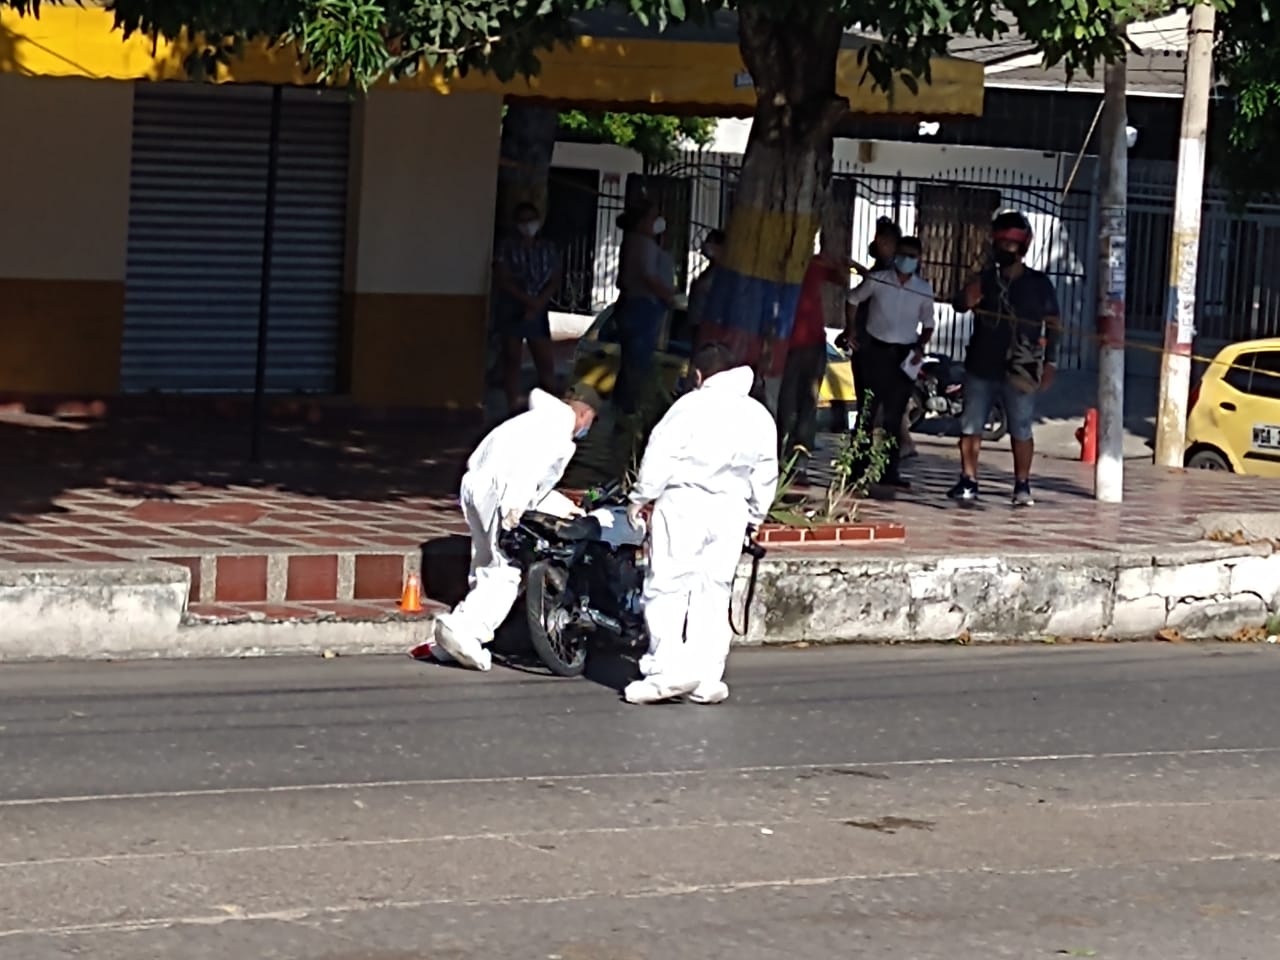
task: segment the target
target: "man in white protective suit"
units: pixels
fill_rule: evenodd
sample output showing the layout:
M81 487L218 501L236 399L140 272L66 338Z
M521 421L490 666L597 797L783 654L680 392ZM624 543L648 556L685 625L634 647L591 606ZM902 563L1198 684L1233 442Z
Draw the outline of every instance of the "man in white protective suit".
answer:
M640 660L642 678L628 685L623 694L629 703L654 703L686 696L695 703L718 704L730 695L723 676L731 641L729 614L732 584L748 526L761 524L772 504L778 479L777 428L767 409L748 395L755 378L752 368L733 365L728 349L714 343L697 350L689 369L695 388L677 400L652 432L630 500L629 517L636 524L650 503L650 564L644 591L645 616L650 636L649 652Z
M500 424L489 433L470 456L460 490L460 501L471 537L470 593L449 613L437 617L432 652L436 658L483 671L491 669L490 643L518 597L522 572L500 551L500 531L514 529L525 512L537 508L562 515L575 507L554 490L574 454L577 442L586 435L602 402L594 389L581 384L563 401L537 388L530 393L529 410Z

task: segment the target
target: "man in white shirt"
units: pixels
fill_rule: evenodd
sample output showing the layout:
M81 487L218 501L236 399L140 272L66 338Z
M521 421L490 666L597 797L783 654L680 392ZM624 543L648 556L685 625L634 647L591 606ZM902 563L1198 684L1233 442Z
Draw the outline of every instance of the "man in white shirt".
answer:
M862 387L872 395L859 414L860 420L870 428L879 412L888 431L902 422L913 384L901 367L913 352L920 361L934 330L934 292L931 284L917 275L922 249L917 237L903 237L898 243L892 267L865 273L862 283L849 293L848 302L853 309L866 301L870 306L865 336L858 341L854 324L850 321L843 336L850 348L860 352L859 369L865 372L866 383ZM900 473L900 450L895 442L889 453L889 461L881 484L908 490L911 484Z

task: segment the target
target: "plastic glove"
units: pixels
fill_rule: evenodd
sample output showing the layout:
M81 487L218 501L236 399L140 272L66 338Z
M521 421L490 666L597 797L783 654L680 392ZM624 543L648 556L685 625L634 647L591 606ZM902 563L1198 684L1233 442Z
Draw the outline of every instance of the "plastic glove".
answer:
M502 529L507 531L514 530L519 524L523 512L519 510L509 510L503 513L501 523Z
M646 523L644 515L645 505L637 503L629 503L626 513L629 524L635 529L640 530L646 529Z

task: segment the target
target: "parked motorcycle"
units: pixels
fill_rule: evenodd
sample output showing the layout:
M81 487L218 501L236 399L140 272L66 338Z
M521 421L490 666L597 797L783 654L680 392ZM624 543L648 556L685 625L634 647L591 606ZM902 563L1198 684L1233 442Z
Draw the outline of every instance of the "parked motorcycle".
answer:
M943 417L958 418L963 410L964 366L944 354L928 353L925 358L908 404L908 417L911 430L915 430L924 419L931 417ZM1007 434L1007 416L1003 401L997 396L985 427L983 439L988 442L1000 440Z

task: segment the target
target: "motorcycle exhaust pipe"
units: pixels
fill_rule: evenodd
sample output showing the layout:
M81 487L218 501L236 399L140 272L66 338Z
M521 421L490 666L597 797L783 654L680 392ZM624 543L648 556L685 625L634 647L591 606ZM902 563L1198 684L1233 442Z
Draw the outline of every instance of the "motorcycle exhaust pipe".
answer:
M588 623L593 627L607 630L615 634L621 635L623 631L622 624L614 618L593 609L588 608L580 613L580 618Z

